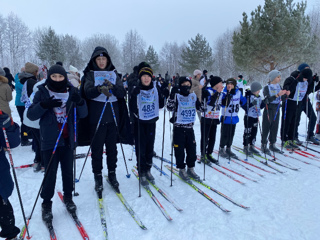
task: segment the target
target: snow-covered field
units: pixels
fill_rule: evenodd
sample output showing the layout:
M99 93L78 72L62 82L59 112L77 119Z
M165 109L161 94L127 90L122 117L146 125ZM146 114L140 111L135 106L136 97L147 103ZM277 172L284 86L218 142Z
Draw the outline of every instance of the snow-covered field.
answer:
M151 189L173 219L171 222L167 221L144 189L141 189L142 196L138 197L138 181L131 171L136 162L135 154L132 161L128 161L132 153L132 147L124 145L124 151L131 177L127 179L123 156L118 145L118 161L117 176L122 194L148 229L143 230L136 224L106 181L104 181L104 203L106 211L109 239L144 240L148 239L157 240L191 239L195 240L218 239L229 239L258 240L262 239L293 240L301 239L315 240L320 238L320 209L319 205L320 197L320 168L302 163L296 160L279 156L283 161L300 168L298 172L274 165L286 173L270 174L249 166L253 170L265 176L261 177L235 164L224 159L220 159L220 163L225 166L258 181L257 183L249 181L230 172L227 173L246 183L243 186L209 167L205 169L205 183L215 188L243 205L251 207L247 210L239 207L199 184L195 184L201 189L231 212L226 214L174 175L173 187L170 187L170 181L153 168L152 172L156 179L156 183L162 188L184 209L179 213L174 207L152 188ZM91 160L89 156L82 178L76 185L76 190L79 194L74 200L78 208L78 215L91 240L104 239L99 216L97 199L94 189L93 173L91 171ZM30 214L43 177L43 173L36 173L31 168L16 170L26 215ZM56 193L53 199L54 226L58 240L82 239L73 222ZM49 239L49 234L41 218L41 205L42 199L40 198L35 209L29 228L33 240ZM30 147L19 147L12 151L15 166L32 163L34 158L34 154ZM10 199L15 211L16 225L21 228L24 224L16 190ZM163 110L160 110L160 119L157 123L157 132L155 146L155 150L160 156L162 148ZM166 120L164 158L171 159L169 115L167 111ZM234 141L235 145L242 147L243 119L244 111L240 110L240 121L237 125ZM200 125L197 118L194 128L196 136L198 154L200 154ZM204 168L203 164L196 163L196 172L203 178ZM320 162L293 154L292 156L320 166ZM18 114L12 100L11 105L14 121L19 122ZM77 160L77 179L84 162L84 158ZM305 115L303 113L299 132L305 134ZM61 191L62 187L60 170L58 173L56 191ZM218 127L215 149L217 150L220 139L220 127ZM88 147L77 148L77 153L87 153ZM248 159L251 163L267 168L253 159ZM260 130L257 139L257 145L260 146ZM160 160L154 159L154 164L161 165ZM237 152L238 157L245 158L241 154ZM105 162L103 172L107 173ZM320 150L320 146L314 149Z

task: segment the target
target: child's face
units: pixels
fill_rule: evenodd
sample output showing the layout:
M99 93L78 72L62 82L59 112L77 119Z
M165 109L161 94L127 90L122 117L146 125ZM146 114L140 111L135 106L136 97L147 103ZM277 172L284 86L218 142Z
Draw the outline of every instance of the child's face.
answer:
M280 82L281 80L281 76L278 76L271 82L275 84Z
M149 86L151 82L151 77L149 75L145 74L141 76L141 83L145 86Z
M97 66L101 69L105 69L107 65L108 59L107 61L107 57L103 56L98 56L100 57L97 57L95 61L96 61Z
M235 86L231 83L227 84L227 90L229 91L233 89L234 87Z
M259 90L255 92L252 93L256 96L259 96L260 90Z
M66 78L62 75L57 73L53 73L55 74L51 74L50 77L53 81L59 82L64 80Z
M182 83L181 86L189 86L190 87L191 86L190 82L186 81Z

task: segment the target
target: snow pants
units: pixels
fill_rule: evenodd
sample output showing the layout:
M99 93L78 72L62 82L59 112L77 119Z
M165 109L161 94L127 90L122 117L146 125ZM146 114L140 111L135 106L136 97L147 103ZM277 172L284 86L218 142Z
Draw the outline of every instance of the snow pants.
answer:
M11 204L9 200L4 201L0 195L0 226L2 230L0 233L0 237L2 238L6 238L10 239L13 238L18 235L20 231L18 227L15 226L15 219L13 209Z
M277 110L278 104L269 104L264 110L263 114L262 123L262 135L261 144L267 144L268 135L270 144L272 144L276 143L280 116L280 108L277 113ZM276 113L277 115L275 119L275 117Z
M285 112L285 104L283 104L282 109L282 113L281 132L281 140L285 142L285 141L290 140L294 140L295 130L296 129L297 119L301 117L301 102L300 101L297 107L296 101L288 100L287 101L287 108ZM286 119L284 121L284 115L286 115Z
M201 117L201 140L200 145L201 149L200 150L202 155L205 154L212 154L214 148L216 137L217 124L219 124L219 120L215 119L210 119ZM204 149L204 153L203 151Z
M303 100L301 106L300 113L300 117L298 118L297 119L296 128L295 137L298 138L298 129L300 122L301 118L301 113L304 112L307 116L309 120L308 124L308 128L307 131L308 137L310 137L314 136L314 131L316 124L317 117L316 116L313 108L309 98L308 99L308 103L306 103L306 100Z
M229 149L231 147L233 140L235 132L236 126L235 124L222 124L221 129L221 135L220 144L220 148L224 148L226 145Z
M244 117L244 125L245 127L243 137L243 146L248 146L248 144L253 145L255 145L256 138L258 126L258 118L254 118L250 117L247 118L246 114Z

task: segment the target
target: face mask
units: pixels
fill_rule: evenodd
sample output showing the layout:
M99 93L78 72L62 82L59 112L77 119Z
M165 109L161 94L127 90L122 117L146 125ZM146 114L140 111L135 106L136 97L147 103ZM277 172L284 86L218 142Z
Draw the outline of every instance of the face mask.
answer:
M180 93L184 96L185 96L189 95L191 87L189 86L181 86L180 89Z
M54 81L49 77L47 80L47 83L48 87L51 91L58 92L65 92L67 88L68 79L67 81L66 77L63 81L58 82Z

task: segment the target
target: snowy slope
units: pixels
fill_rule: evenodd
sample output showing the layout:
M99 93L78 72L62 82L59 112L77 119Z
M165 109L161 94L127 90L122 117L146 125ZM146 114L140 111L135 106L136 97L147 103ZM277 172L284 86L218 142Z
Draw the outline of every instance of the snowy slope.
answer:
M138 182L131 170L136 163L135 154L132 161L128 161L132 153L132 147L124 146L125 154L131 177L127 179L125 167L120 147L118 145L118 160L117 177L120 184L120 189L126 199L148 229L144 230L139 228L117 197L106 181L104 181L104 204L107 211L107 222L109 239L137 239L141 240L148 239L158 240L189 239L199 240L210 239L243 239L247 240L274 239L304 239L311 240L320 238L320 209L319 205L320 195L319 183L320 179L320 169L295 160L277 156L284 161L300 168L299 172L276 166L286 173L269 174L251 167L254 171L264 174L263 178L235 164L224 159L220 159L221 164L258 181L254 183L232 173L227 173L246 183L242 185L208 167L205 170L205 182L245 206L249 206L250 210L242 209L213 192L198 184L196 185L231 212L226 214L182 181L174 176L173 186L170 188L170 181L153 168L152 172L156 179L156 183L174 198L184 211L179 212L152 188L152 190L173 219L171 222L167 221L145 191L141 189L142 197L138 197ZM91 240L104 239L99 217L97 199L94 190L93 175L91 171L91 158L89 157L80 182L76 184L76 190L80 195L74 199L78 209L78 215ZM30 169L16 169L26 215L30 214L42 180L43 174L34 172ZM82 239L73 222L67 213L57 194L54 195L53 202L54 225L58 239ZM48 232L41 219L41 204L42 200L40 197L30 223L30 232L34 239L49 239ZM30 147L19 147L12 150L15 167L33 162L34 154ZM160 156L162 151L163 110L161 110L157 128L155 150ZM171 159L169 115L167 111L166 117L164 158ZM23 227L23 221L16 190L10 199L16 214L16 226ZM243 120L244 111L240 110L240 122L237 126L234 144L242 148ZM200 126L198 118L194 127L197 143L200 143ZM203 179L204 165L196 163L196 171ZM56 190L62 190L61 174L58 170ZM14 120L19 122L18 114L12 100L11 105ZM299 132L305 134L305 116L303 113ZM320 162L302 157L295 154L293 156L320 166ZM77 162L77 178L85 160L80 158ZM87 153L88 147L77 148L77 153ZM218 127L217 140L214 149L218 149L220 127ZM253 159L248 160L253 163L267 169L268 168ZM161 165L160 160L154 159L154 164ZM260 131L257 140L257 145L260 146ZM196 152L200 153L200 145L198 144ZM103 173L107 173L105 162ZM238 153L239 157L245 158Z

